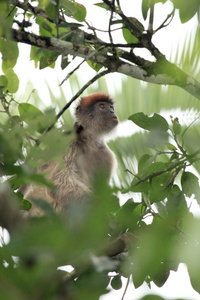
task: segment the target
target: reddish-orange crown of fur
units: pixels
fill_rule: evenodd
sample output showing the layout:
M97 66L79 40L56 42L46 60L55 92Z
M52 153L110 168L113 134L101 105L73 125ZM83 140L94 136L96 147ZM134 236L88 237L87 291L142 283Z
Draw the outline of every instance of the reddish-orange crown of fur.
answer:
M85 109L97 102L101 101L106 102L111 102L109 103L113 104L113 100L110 97L110 96L105 93L99 92L97 93L95 93L88 96L82 97L78 105L79 106L84 109Z

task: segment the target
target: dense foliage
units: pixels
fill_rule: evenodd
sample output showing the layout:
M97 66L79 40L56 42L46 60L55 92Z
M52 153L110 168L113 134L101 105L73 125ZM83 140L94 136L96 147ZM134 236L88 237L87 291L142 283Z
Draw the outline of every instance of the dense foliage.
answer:
M19 187L32 182L54 188L43 176L36 173L37 166L52 160L61 160L74 136L72 128L73 118L68 110L56 115L56 109L63 106L63 98L54 102L54 108L39 109L42 102L37 103L25 101L18 103L15 98L19 83L18 77L13 70L19 54L16 40L20 37L29 44L31 36L32 44L30 56L41 69L54 64L58 57L62 53L61 69L65 69L70 62L68 55L53 46L50 36L73 44L73 55L78 57L83 46L104 55L105 51L116 63L120 56L128 59L133 56L134 62L142 68L150 67L149 62L133 55L133 48L146 45L160 63L161 55L148 37L157 33L152 29L154 5L163 1L142 1L141 8L144 20L149 19L147 30L137 19L131 20L132 28L120 10L120 1L104 1L96 4L110 13L110 27L120 23L124 38L130 50L119 50L119 44L115 48L109 28L110 42L106 47L96 36L97 29L89 28L93 33L82 30L87 11L85 7L72 0L52 1L0 1L1 34L0 49L2 56L2 70L4 74L0 76L0 97L1 101L0 122L0 175L1 179L0 198L0 226L9 232L10 242L5 241L2 234L0 252L0 299L7 299L97 299L108 291L108 284L117 291L122 285L121 277L131 278L136 289L145 282L150 286L153 281L160 288L170 276L170 271L176 271L180 263L186 263L193 288L200 294L199 272L200 268L200 252L199 243L200 221L191 210L192 203L200 204L199 179L200 165L200 154L198 126L198 115L188 125L180 124L178 117L165 118L158 113L151 115L146 113L146 108L141 112L133 111L132 92L127 95L124 102L118 104L117 115L123 115L142 130L128 138L122 137L110 143L111 148L115 151L120 169L109 187L99 177L95 183L93 200L89 208L83 205L79 211L74 211L68 220L59 217L41 198L36 203L46 212L44 217L24 220L19 211L30 209L31 203L24 199ZM172 1L174 8L179 10L181 22L187 22L199 10L199 1L192 0L188 6L186 1ZM88 64L97 71L103 66L109 69L110 63L103 61L101 66L94 56L87 57ZM179 69L174 69L167 74L183 87L185 83L179 81ZM30 34L34 22L38 25L41 49L35 36ZM200 54L195 50L188 59L193 68ZM71 273L56 269L63 265L69 265L75 268ZM159 97L169 101L169 93L161 91ZM143 300L163 299L161 297L146 295ZM133 81L126 88L124 94L133 89ZM161 68L154 65L152 72L162 72ZM188 106L196 101L190 95ZM150 98L149 93L151 88L147 86L146 97ZM159 30L166 26L169 16L162 25ZM194 94L199 98L197 88ZM117 14L122 18L114 19ZM55 123L59 116L59 124ZM69 22L69 16L74 22ZM44 45L44 41L51 42Z

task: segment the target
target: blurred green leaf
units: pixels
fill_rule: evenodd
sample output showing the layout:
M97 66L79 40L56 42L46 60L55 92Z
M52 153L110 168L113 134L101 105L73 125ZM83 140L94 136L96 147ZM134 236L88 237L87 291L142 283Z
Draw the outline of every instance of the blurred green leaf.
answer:
M104 9L109 10L110 10L110 7L105 3L96 3L93 5L95 5Z
M164 285L168 278L170 274L170 272L169 268L168 268L166 263L161 262L160 265L160 267L158 267L157 273L152 275L151 279L158 287L162 287Z
M138 39L129 31L130 30L126 28L122 28L122 30L123 36L126 42L129 43L137 43L138 41Z
M143 113L141 112L130 116L129 119L130 120L134 122L135 124L144 129L151 131L155 130L158 131L167 131L169 127L167 122L163 117L156 113L151 117L149 117Z
M61 6L64 10L65 14L68 16L73 16L73 15L75 11L75 5L73 0L73 2L70 0L61 0Z
M166 300L164 298L160 296L155 294L156 295L152 294L150 295L146 295L139 300Z
M43 69L49 66L54 67L52 64L55 62L60 54L60 53L53 51L48 50L44 50L41 55L40 60L40 64L39 68L42 69Z
M62 55L61 66L62 70L66 68L70 63L69 57L67 56Z
M7 86L8 82L7 78L5 77L7 76L1 75L0 78L0 88L5 88Z
M181 126L179 122L179 119L178 118L174 118L172 121L173 126L173 130L176 135L178 135L181 131Z
M125 204L117 211L116 215L117 219L121 225L122 230L124 233L128 229L132 232L137 226L139 220L141 220L141 212L142 210L141 203L134 203L132 199L128 199Z
M38 54L38 52L39 48L34 46L31 46L30 56L30 60L34 60L35 62L35 67L37 67L38 63L40 60L41 54Z
M170 190L170 192L167 198L168 198L168 200L166 204L167 212L168 210L169 217L172 223L174 222L176 223L188 213L188 209L186 201L184 197L183 193L177 185L173 185Z
M172 0L173 4L174 4L175 8L179 9L179 13L180 17L182 23L184 23L188 21L199 11L199 7L200 5L198 0L193 0L189 2L185 1L177 0Z
M200 192L199 181L198 177L196 177L193 173L189 172L183 172L182 176L181 177L181 184L183 192L189 197L191 197L193 193L195 195L196 199L200 205Z
M116 290L117 290L121 289L122 285L122 283L121 276L117 275L113 277L110 284L111 284L112 288Z
M12 41L4 39L0 37L0 51L2 54L2 69L5 74L9 69L11 69L15 66L19 55L18 44Z
M33 120L39 116L40 117L44 117L44 114L37 108L31 104L27 103L20 103L18 106L18 110L21 118L23 121L28 122Z
M6 88L10 93L16 93L18 89L19 85L19 80L17 76L13 70L14 69L8 68L5 74L5 75L8 81Z
M43 133L46 128L51 124L54 119L54 115L55 115L53 111L48 112L45 114L44 114L36 107L31 104L27 103L21 103L18 105L18 109L21 119L29 125L33 133L35 130L41 133Z
M86 9L84 5L74 2L75 11L73 15L73 16L77 21L82 22L85 20L86 16Z
M151 1L147 0L142 0L142 14L145 21L147 19L147 15L149 8L149 2Z
M103 65L92 62L89 60L87 60L88 65L97 72L103 67Z
M55 20L57 23L59 16L59 12L60 0L52 0L54 1L49 1L45 8L46 13L48 17L52 20Z

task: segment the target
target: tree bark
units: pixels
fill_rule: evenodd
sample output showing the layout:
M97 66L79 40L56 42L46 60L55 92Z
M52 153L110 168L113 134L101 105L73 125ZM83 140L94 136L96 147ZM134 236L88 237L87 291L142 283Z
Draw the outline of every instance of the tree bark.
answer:
M93 49L89 46L75 45L69 41L65 41L52 37L52 38L45 36L39 36L35 34L19 30L11 29L11 40L31 45L50 50L59 52L60 54L77 56L102 65L107 68L111 72L117 72L137 79L156 84L169 85L175 85L180 87L195 97L200 100L200 83L192 77L184 72L174 64L170 62L163 56L155 62L151 62L143 59L131 53L118 48L117 49L118 56L109 55L109 50L107 47L107 53L98 51Z

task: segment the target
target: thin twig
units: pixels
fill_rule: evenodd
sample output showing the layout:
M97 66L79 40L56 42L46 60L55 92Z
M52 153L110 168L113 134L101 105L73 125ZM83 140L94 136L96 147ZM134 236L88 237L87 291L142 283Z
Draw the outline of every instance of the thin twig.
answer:
M130 275L127 280L127 281L124 292L122 296L121 300L124 300L125 295L127 291L130 280Z
M186 158L182 160L180 160L172 165L171 165L168 167L160 171L156 172L153 173L144 177L134 184L132 187L136 187L137 186L143 182L147 180L152 180L153 178L163 174L164 173L165 173L174 169L180 166L181 165L182 165L186 164L187 160Z
M120 10L121 8L120 1L118 0L117 0L117 4L119 8Z
M188 129L200 118L200 116L196 117L189 125L189 126L186 127L181 136L182 146L183 147L184 146L184 142L183 138Z
M103 42L99 41L87 41L87 43L90 43L96 45L104 45L106 47L110 47L115 48L113 47L117 48L118 47L131 48L135 47L136 48L143 48L144 46L140 43L130 43L126 44L120 43L108 43L101 41Z
M90 25L87 23L88 27L88 29L92 30L93 32L95 30L101 32L108 33L108 30L99 29L95 27ZM117 28L112 29L109 31L113 32L119 30L120 30L124 27L119 27Z
M113 17L114 10L115 4L115 0L112 0L112 8L110 17L109 21L109 25L108 32L110 40L110 43L113 44L113 40L111 32L111 24ZM113 47L112 51L113 49L113 55L116 56L117 52L116 54L116 49Z
M172 12L169 14L159 27L155 30L154 29L154 33L155 33L161 29L169 25L172 21L174 16L175 8L173 8ZM166 25L166 23L168 20L169 19L170 19L168 23Z
M82 64L87 60L85 59L79 64L78 65L78 66L69 73L67 75L62 81L59 86L60 86L73 75L75 71L77 71Z
M154 4L152 4L150 8L150 15L149 20L148 31L152 36L153 32L153 28L154 14Z
M141 178L137 175L132 172L128 169L123 170L126 172L127 172L138 179L139 180L141 180Z
M57 121L60 117L70 106L84 91L85 89L101 77L111 72L107 69L103 71L102 72L97 74L82 87L72 98L60 111L56 116L55 121L45 130L43 134L45 134L51 130L54 126Z
M5 20L8 18L17 6L17 3L16 6L15 4L11 10L4 19Z

